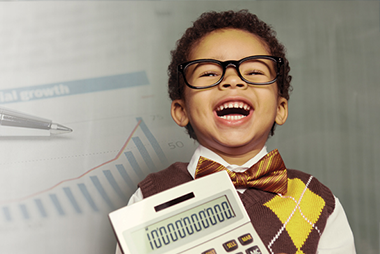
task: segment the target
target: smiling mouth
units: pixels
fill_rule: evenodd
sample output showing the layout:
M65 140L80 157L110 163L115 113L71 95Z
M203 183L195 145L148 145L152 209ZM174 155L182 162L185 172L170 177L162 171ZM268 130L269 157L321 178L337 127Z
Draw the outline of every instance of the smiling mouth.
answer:
M227 102L220 105L216 108L216 112L217 116L223 119L230 120L238 120L242 119L246 117L250 114L251 107L247 104L243 102Z

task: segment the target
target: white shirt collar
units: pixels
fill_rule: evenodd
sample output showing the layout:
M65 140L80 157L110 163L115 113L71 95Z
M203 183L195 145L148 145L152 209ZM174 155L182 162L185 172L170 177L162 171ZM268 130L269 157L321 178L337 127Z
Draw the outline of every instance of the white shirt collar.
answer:
M238 165L231 165L228 163L222 158L220 156L209 149L201 145L199 145L197 149L195 151L189 163L187 168L191 176L194 178L197 164L200 157L201 156L202 156L209 159L214 161L224 166L228 169L235 172L243 172L245 171L256 163L263 157L267 154L267 148L265 145L259 153L244 164L240 166Z

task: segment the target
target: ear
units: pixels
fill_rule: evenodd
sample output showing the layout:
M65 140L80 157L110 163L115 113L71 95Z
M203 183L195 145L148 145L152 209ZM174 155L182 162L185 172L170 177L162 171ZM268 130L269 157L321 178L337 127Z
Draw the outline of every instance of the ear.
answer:
M181 99L176 100L172 101L171 108L171 115L173 119L179 126L184 127L189 123L189 119L187 114L185 106L185 102Z
M282 125L286 122L288 115L288 101L283 97L279 96L278 101L277 108L277 112L276 116L275 121L278 125Z

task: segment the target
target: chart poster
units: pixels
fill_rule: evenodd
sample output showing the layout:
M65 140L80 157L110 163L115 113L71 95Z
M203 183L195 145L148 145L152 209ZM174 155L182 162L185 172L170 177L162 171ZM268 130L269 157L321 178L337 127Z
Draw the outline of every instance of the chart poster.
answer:
M380 171L379 98L378 71L380 67L380 1L10 1L0 3L0 107L48 119L73 129L72 133L50 136L0 136L0 253L9 254L88 254L115 253L116 241L107 214L126 205L131 195L136 191L138 183L150 173L160 171L176 161L188 162L197 146L197 142L189 138L185 130L177 126L170 116L170 100L167 93L167 68L170 61L170 52L184 32L203 12L247 9L276 29L278 39L285 45L293 79L289 103L289 116L284 126L277 126L274 136L269 138L267 144L268 151L278 148L287 166L311 174L331 189L343 205L353 232L358 253L378 254L380 238Z

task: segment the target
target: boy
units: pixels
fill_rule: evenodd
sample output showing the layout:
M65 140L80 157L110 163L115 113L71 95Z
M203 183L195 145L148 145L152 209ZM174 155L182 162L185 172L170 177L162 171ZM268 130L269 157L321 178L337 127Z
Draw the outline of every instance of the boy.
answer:
M199 142L200 146L196 149L189 164L175 163L168 168L157 173L151 174L139 184L139 188L130 200L130 204L167 189L217 171L226 170L231 177L256 230L271 253L355 253L353 236L342 207L330 190L308 174L294 170L287 170L277 150L267 153L265 144L269 135L273 135L275 126L284 124L288 115L288 103L291 78L284 48L277 40L274 32L269 26L247 11L243 10L238 12L231 11L218 13L214 12L205 13L189 28L178 42L176 50L172 51L172 61L169 67L169 93L172 100L171 115L178 125L186 128L190 136Z

